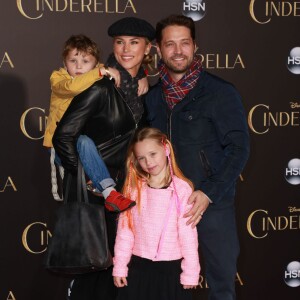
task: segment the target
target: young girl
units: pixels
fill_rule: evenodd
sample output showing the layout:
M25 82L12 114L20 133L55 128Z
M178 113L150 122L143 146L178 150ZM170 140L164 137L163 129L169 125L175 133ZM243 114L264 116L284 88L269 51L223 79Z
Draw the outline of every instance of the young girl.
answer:
M172 147L165 134L154 128L144 128L137 132L130 146L127 159L127 168L128 172L123 191L128 198L135 199L137 205L130 210L120 215L116 240L113 273L115 286L120 287L118 300L140 299L147 300L179 300L192 299L191 289L198 285L200 268L198 253L198 242L196 228L186 225L186 220L183 216L190 208L187 202L192 190L192 184L182 173L176 163Z

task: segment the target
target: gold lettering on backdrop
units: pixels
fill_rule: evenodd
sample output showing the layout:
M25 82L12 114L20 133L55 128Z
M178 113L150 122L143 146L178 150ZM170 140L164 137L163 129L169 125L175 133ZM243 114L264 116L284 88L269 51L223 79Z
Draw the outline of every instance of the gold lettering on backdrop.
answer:
M245 69L246 67L241 55L237 54L233 56L227 53L223 54L206 54L196 53L199 49L196 45L195 51L195 55L199 57L202 64L208 69L233 69L240 68ZM151 49L152 61L147 71L149 77L154 77L158 75L158 62L160 58L157 52L157 45L152 45Z
M9 291L9 293L6 300L16 300L16 299L12 291Z
M5 192L5 189L9 187L11 187L16 193L17 189L11 177L9 176L7 179L5 184L2 190L0 190L0 192Z
M199 280L199 284L198 284L201 289L206 288L207 290L208 286L207 282L202 275L200 275Z
M256 0L251 0L250 3L249 7L249 11L251 16L254 21L260 24L265 24L269 22L270 22L271 18L270 18L265 21L260 21L256 18L255 11L254 7L255 3Z
M240 54L238 54L232 57L228 54L201 54L196 52L200 49L196 46L195 51L195 55L199 57L202 64L208 69L231 69L240 68L245 69L246 67L244 62ZM160 58L157 52L157 46L152 45L151 51L152 59L150 66L148 66L148 77L154 77L158 75L158 62Z
M158 75L159 74L158 69L158 62L160 58L157 52L157 47L156 45L152 45L151 48L151 52L152 60L151 64L146 67L148 67L147 69L148 73L148 77L154 77Z
M267 213L268 213L267 211L263 210L255 210L257 211L253 211L249 216L247 222L247 229L250 235L253 237L258 239L263 238L267 236L267 232L265 235L260 236L256 236L253 231L252 228L252 220L255 215L260 212Z
M300 208L292 207L288 207L290 213L291 212L300 212Z
M282 17L286 17L291 16L295 17L300 16L299 9L300 11L300 2L295 2L297 1L292 2L284 1L280 1L276 2L270 1L271 2L266 2L266 15Z
M26 137L33 140L38 140L43 138L43 135L38 137L34 137L30 136L27 130L26 125L26 120L28 116L28 113L33 111L36 110L42 111L44 114L46 110L38 107L33 107L28 109L22 114L20 121L20 126L21 130ZM39 116L38 119L39 127L39 131L42 132L43 132L43 125L46 126L46 118L44 122L41 116Z
M41 14L35 17L32 17L26 14L23 8L22 3L23 0L17 0L17 7L21 14L25 17L29 19L33 19L32 20L41 18L43 14ZM38 7L38 3L39 3L37 0L37 5ZM37 10L38 12L38 9Z
M68 6L68 4L67 0L61 0L63 1L56 0L56 11L58 12L62 12L66 10ZM62 6L60 8L60 4L61 2Z
M98 10L97 6L98 8L98 6L101 7L102 7L103 3L101 1L99 4L97 0L95 0L94 3L94 12L101 13L105 12L102 10Z
M76 0L70 0L70 12L80 12L79 8L76 9L76 5L79 6L79 3L77 2L74 1ZM75 5L75 9L74 7Z
M113 9L112 11L109 11L109 0L105 0L106 6L106 12L109 13L114 13Z
M242 286L244 285L244 284L242 280L240 275L238 274L240 273L236 273L236 277L235 281L239 283L241 287Z
M125 13L125 12L127 8L131 8L134 13L136 13L136 10L131 0L129 0L125 6L123 13Z
M91 12L90 6L91 4L91 0L88 0L90 1L86 4L85 5L84 0L81 4L81 11L85 11L85 7L84 9L85 6L87 10L89 12Z
M47 226L47 224L45 223L39 222L35 222L28 225L23 232L22 237L22 243L25 249L29 252L33 254L38 254L42 253L46 251L49 239L49 237L51 237L52 236L49 230L46 230ZM28 233L32 228L32 227L37 225L41 225L46 228L45 229L44 231L42 230L41 229L40 241L40 245L42 246L46 246L40 251L35 251L30 248L28 242Z
M259 24L266 24L270 22L273 16L274 17L299 17L300 15L300 2L292 1L291 2L287 1L275 1L251 0L250 2L249 9L250 14L253 20ZM265 6L261 5L261 8L265 10L260 12L264 14L265 18L264 20L259 20L256 13L256 1L260 4L263 4L264 2L265 1Z
M296 108L300 108L300 104L297 103L299 102L290 102L290 104L292 109Z
M206 288L205 289L209 288L208 284L205 278L201 275L200 274L199 280L199 284L198 284L201 289L202 289ZM241 277L238 272L236 273L235 282L237 283L241 286L245 285L244 284L241 278Z
M122 14L128 12L137 13L136 9L132 0L17 0L17 7L20 13L25 17L32 20L38 19L43 16L44 12L48 11L52 13L60 12L81 13L87 12L92 13L105 13L109 14L114 13L118 13ZM25 8L24 4L28 4L28 3L35 7L29 10Z
M53 0L52 0L50 4L48 1L49 0L43 0L42 2L41 0L42 6L42 11L45 11L45 3L46 5L50 11L51 11L55 10L53 8Z
M158 68L158 59L159 61L158 56L156 52L153 56L152 54L152 62L146 66L149 68L147 69L148 73L147 77L154 77L158 75L159 73L157 66Z
M4 63L8 63L12 69L13 67L14 69L14 66L11 59L8 54L9 53L5 52L2 59L0 65L0 69Z
M269 106L263 104L259 104L255 106L250 110L250 111L248 115L248 124L251 130L256 133L259 134L264 134L268 132L269 130L269 128L268 128L264 131L259 132L254 128L253 121L253 114L256 109L260 107L264 107L268 109L269 109Z
M271 112L269 106L264 104L257 104L249 111L248 118L248 124L250 128L254 133L259 134L264 134L268 132L271 126L278 127L284 127L288 126L295 127L300 126L299 117L300 111L294 111L288 112L284 111L276 112ZM262 116L260 116L260 125L265 129L258 129L254 124L254 120L253 116L258 110L262 111Z
M245 65L242 59L240 54L236 54L238 55L232 59L227 53L222 56L219 54L204 54L206 55L200 54L195 54L199 56L200 56L201 62L205 65L206 69L234 69L238 67L245 69Z
M264 238L268 235L270 231L298 230L300 230L300 213L298 216L297 214L286 216L283 215L270 217L268 211L259 209L252 212L249 216L247 222L247 228L248 232L253 238L260 239ZM259 231L261 232L255 234L253 228L255 225L258 232ZM289 212L298 212L296 211L292 211L289 206ZM255 222L254 220L255 217Z

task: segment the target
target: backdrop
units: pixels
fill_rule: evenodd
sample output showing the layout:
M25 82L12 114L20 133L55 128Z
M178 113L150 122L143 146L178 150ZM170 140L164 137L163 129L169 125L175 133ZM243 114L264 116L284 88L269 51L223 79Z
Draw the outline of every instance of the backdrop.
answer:
M188 15L196 21L198 52L207 70L233 83L241 93L247 113L251 142L251 157L238 183L236 202L241 251L236 279L237 295L239 300L299 299L300 287L300 241L299 237L300 221L300 145L299 141L300 109L300 42L299 38L300 12L300 1L235 0L230 1L188 0L2 0L0 6L1 33L0 54L0 199L1 277L0 300L41 300L66 299L71 278L64 278L50 274L43 268L42 264L53 227L53 214L59 204L53 200L51 193L49 156L42 143L46 120L49 110L50 89L49 78L52 71L62 66L61 55L63 43L70 35L83 33L95 40L102 50L102 61L106 60L112 48L112 40L107 34L108 26L122 17L133 16L144 18L154 25L162 18L172 13ZM199 287L195 292L195 299L207 299L208 286L202 273ZM151 83L156 81L157 55L149 76ZM152 52L156 55L154 46Z

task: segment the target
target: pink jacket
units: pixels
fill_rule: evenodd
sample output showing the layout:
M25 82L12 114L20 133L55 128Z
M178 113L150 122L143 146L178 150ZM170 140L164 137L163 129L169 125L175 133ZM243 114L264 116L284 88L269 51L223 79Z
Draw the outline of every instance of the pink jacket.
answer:
M182 269L180 280L181 284L190 285L198 285L199 279L200 267L198 253L198 240L196 228L186 225L187 219L182 215L192 207L186 204L188 199L191 194L192 190L186 182L176 177L174 178L180 204L180 215L177 209L174 195L174 189L172 184L166 189L155 189L148 187L146 183L143 184L141 195L140 212L138 204L131 209L133 222L133 231L127 226L127 216L125 212L120 215L115 246L115 254L114 261L113 276L127 277L128 271L128 264L132 254L144 258L154 261L169 261L183 258L181 265ZM164 238L160 241L166 218L168 214L169 205L172 205L165 229ZM158 251L159 243L160 243L160 251Z

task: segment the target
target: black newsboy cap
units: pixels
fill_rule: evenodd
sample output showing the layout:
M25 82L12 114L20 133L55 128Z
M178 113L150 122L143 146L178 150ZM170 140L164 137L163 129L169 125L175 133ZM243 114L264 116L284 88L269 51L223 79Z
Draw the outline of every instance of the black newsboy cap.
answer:
M145 37L149 39L149 41L152 41L155 37L155 30L153 26L145 20L134 17L126 17L117 21L111 25L108 29L108 35L112 37L117 36L132 36Z

